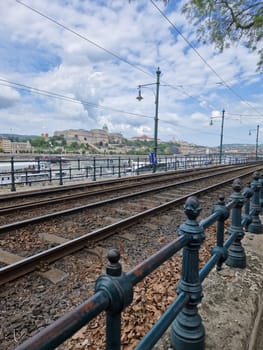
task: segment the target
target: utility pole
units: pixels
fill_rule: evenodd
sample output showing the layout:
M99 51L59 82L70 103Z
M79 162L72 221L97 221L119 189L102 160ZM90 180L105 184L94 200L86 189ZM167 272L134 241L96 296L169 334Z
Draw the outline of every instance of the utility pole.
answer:
M141 95L141 88L144 87L151 85L156 85L155 102L155 107L154 126L154 144L153 153L151 157L151 159L153 167L153 172L156 172L157 168L157 164L158 160L157 161L158 153L158 123L159 103L159 94L160 80L160 76L161 72L159 66L156 72L156 74L157 80L156 78L156 83L151 83L147 84L139 85L139 89L138 96L136 97L138 101L140 101L144 98Z
M225 111L223 108L222 113L221 128L220 143L220 149L219 160L219 164L223 163L222 162L223 145L223 135L224 123L224 119Z

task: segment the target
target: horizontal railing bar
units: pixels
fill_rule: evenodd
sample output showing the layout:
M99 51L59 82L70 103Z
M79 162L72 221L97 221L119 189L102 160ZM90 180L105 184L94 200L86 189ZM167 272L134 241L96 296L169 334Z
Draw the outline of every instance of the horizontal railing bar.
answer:
M97 292L86 301L78 306L73 310L69 312L41 331L34 336L30 338L26 341L16 348L16 350L50 350L54 349L59 345L69 338L77 331L98 315L108 307L109 303L109 298L106 293L102 292Z
M217 263L221 256L220 252L215 252L211 257L199 272L199 277L201 284L208 275L213 268Z
M220 213L218 212L214 212L214 213L200 221L199 225L203 227L205 229L207 228L217 221L219 216L220 216Z
M191 239L191 237L185 235L179 237L175 240L168 244L153 255L136 266L126 274L133 286L139 282L139 281L143 280L144 277L148 275L163 263L171 257L188 243Z
M68 313L40 332L16 348L16 350L49 350L53 349L74 334L78 330L101 312L106 309L109 303L108 297L103 292L99 292L95 294L84 303L80 305L75 309ZM127 276L133 285L137 284L141 280L177 252L189 242L190 238L191 237L181 236L164 247L159 251L127 273Z
M216 222L221 214L221 213L216 211L209 216L200 221L199 225L203 227L205 229L212 225L212 224ZM224 206L229 210L234 206L235 202L235 200L230 201L228 204Z
M224 248L228 249L231 245L236 239L239 234L238 230L237 232L232 233L224 243L223 246Z

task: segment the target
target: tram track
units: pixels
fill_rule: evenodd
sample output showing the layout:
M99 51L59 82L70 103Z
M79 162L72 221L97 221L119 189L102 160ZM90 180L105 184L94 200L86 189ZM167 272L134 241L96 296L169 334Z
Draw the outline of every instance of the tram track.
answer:
M114 234L146 220L149 222L151 217L175 208L182 204L190 195L195 195L199 196L228 184L232 182L236 177L230 176L223 181L218 179L219 175L213 177L213 182L207 187L208 176L203 177L202 180L190 180L191 187L186 187L184 195L180 185L180 195L173 194L174 199L169 201L167 196L161 203L154 196L145 201L134 203L125 210L124 208L130 203L130 199L135 197L146 196L146 192L152 195L153 190L142 191L138 193L115 198L107 201L107 203L103 202L99 202L88 205L83 208L75 208L68 211L64 211L62 215L93 208L104 207L100 215L96 214L99 224L94 230L87 230L84 224L84 231L78 230L74 235L72 230L70 236L64 234L62 235L56 231L61 231L56 228L53 234L53 239L59 235L65 242L48 249L44 246L40 247L38 252L30 256L30 253L20 261L0 269L0 285L29 272L38 269L41 264L49 264L83 248L105 239ZM32 223L32 219L28 221L13 224L13 228L19 228ZM255 169L248 171L246 168L241 175L239 169L239 177L248 177ZM163 186L155 190L160 198L165 188L167 195L167 186ZM38 227L33 231L31 226L30 230L33 237L37 235ZM198 182L199 189L193 189L193 182ZM7 231L8 225L5 227L0 227L1 232ZM126 218L120 218L120 212L125 213ZM126 201L124 207L120 206L120 201ZM113 213L115 205L113 203L117 204L116 212L114 217ZM50 217L45 216L39 221L50 219ZM110 217L113 223L107 224L107 220ZM36 240L31 238L34 245L36 244ZM56 212L53 217L62 214ZM10 242L7 238L7 250ZM110 211L105 207L111 205ZM104 218L106 213L106 222L103 218L104 214ZM25 231L22 231L22 235L25 235ZM15 232L15 238L19 234ZM36 223L39 220L34 219Z
M89 185L86 192L83 187L81 192L55 197L44 199L37 198L33 201L27 202L21 201L21 195L14 197L20 201L18 202L0 205L0 234L5 231L20 227L27 224L47 220L59 216L64 215L86 209L91 208L93 202L95 207L105 203L111 203L121 199L121 196L129 198L166 189L172 189L180 186L180 191L186 183L194 183L196 179L200 180L209 179L212 173L215 176L233 173L240 170L237 168L219 169L214 169L204 170L197 172L191 172L184 176L176 174L171 174L155 177L144 177L140 180L136 179L134 181L129 180L125 183L120 184L116 182L109 184L105 188L105 184L97 185L91 189ZM37 191L30 195L31 198L39 195ZM166 194L166 196L172 198L173 195ZM17 222L12 224L15 216ZM41 211L41 215L34 214ZM67 190L71 192L72 188ZM30 196L26 193L26 197ZM57 192L60 193L60 188ZM47 194L49 197L49 190ZM43 195L41 190L41 196ZM59 210L57 209L59 204Z
M107 251L115 246L120 251L123 271L127 271L177 237L178 226L185 220L183 205L188 196L197 195L202 208L200 218L210 215L212 206L217 202L218 196L225 196L226 202L233 191L232 186L233 180L238 177L242 178L243 184L252 181L251 173L262 168L259 166L249 170L245 169L228 176L224 175L212 184L212 180L204 179L199 188L192 183L183 189L181 185L176 189L177 193L172 200L169 192L156 192L154 196L150 195L133 204L135 211L126 205L134 199L125 200L100 207L102 211L98 213L98 208L85 210L55 218L50 221L30 225L0 235L2 246L9 251L21 255L17 261L0 268L1 297L0 301L1 309L0 318L1 324L0 341L5 350L11 350L38 331L81 303L93 294L95 280L104 271ZM138 287L138 295L135 289L136 308L142 308L153 322L156 317L145 307L146 303L154 304L157 297L158 309L164 311L169 303L175 296L175 289L180 273L180 256L174 256L168 265L162 266L159 271ZM95 348L102 342L103 332L103 319L100 318L57 349L77 349L83 342L82 331L88 341L88 347ZM200 264L205 263L210 256L211 247L215 245L215 233L213 228L206 230L206 238L200 251ZM61 239L60 243L52 242L45 250L33 251L38 244L39 236L43 233ZM133 329L140 321L141 313L134 313L132 309L127 311L123 326L127 329ZM153 299L148 299L150 283L153 283ZM156 205L156 195L163 200L162 205ZM54 272L59 274L57 280L49 276ZM34 238L31 247L27 235ZM159 287L163 289L162 296L158 294ZM152 207L146 207L147 201ZM29 245L28 251L24 248ZM115 208L116 217L113 216Z
M89 183L85 182L81 184L65 185L63 186L45 189L43 188L34 190L10 193L4 195L0 195L0 214L8 212L8 210L24 208L53 203L58 203L76 198L87 197L105 192L108 193L113 191L138 187L162 183L179 180L185 178L195 178L202 174L207 174L234 171L239 168L248 168L252 165L238 166L229 165L227 166L217 166L209 168L190 169L183 171L172 171L165 173L160 173L141 175L130 177L107 180L108 181L101 180L97 182Z

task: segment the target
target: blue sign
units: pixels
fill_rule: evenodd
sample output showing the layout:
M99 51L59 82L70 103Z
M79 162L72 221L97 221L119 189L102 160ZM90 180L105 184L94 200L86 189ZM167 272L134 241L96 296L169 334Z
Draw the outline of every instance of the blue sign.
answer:
M149 155L149 160L150 164L153 164L151 165L156 164L157 164L156 152L155 154L155 152L151 152Z

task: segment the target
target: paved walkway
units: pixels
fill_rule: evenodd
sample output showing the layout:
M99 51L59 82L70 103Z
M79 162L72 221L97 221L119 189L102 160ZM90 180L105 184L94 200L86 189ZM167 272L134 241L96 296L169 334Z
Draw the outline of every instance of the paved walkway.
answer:
M247 261L247 265L246 269L231 268L225 265L219 273L214 269L205 280L203 284L204 297L200 309L200 313L202 317L206 331L206 350L263 350L263 316L260 314L263 308L263 234L258 235L254 234L246 233L242 243L246 253Z
M253 332L251 336L250 346L249 346L248 350L263 350L263 273L262 275L263 267L263 234L257 235L251 235L248 233L245 238L244 243L245 250L251 255L255 264L255 268L260 268L260 269L256 276L257 276L259 288L257 311L256 317L254 320L254 325ZM257 258L259 258L259 267L257 262ZM261 215L261 221L263 224L263 218Z
M257 235L247 233L242 241L246 253L247 261L247 266L245 269L233 268L223 265L222 271L218 272L214 268L203 282L203 292L204 296L201 304L199 310L205 329L205 350L263 350L263 311L261 315L259 314L263 309L263 234ZM172 350L170 338L170 328L152 350Z

